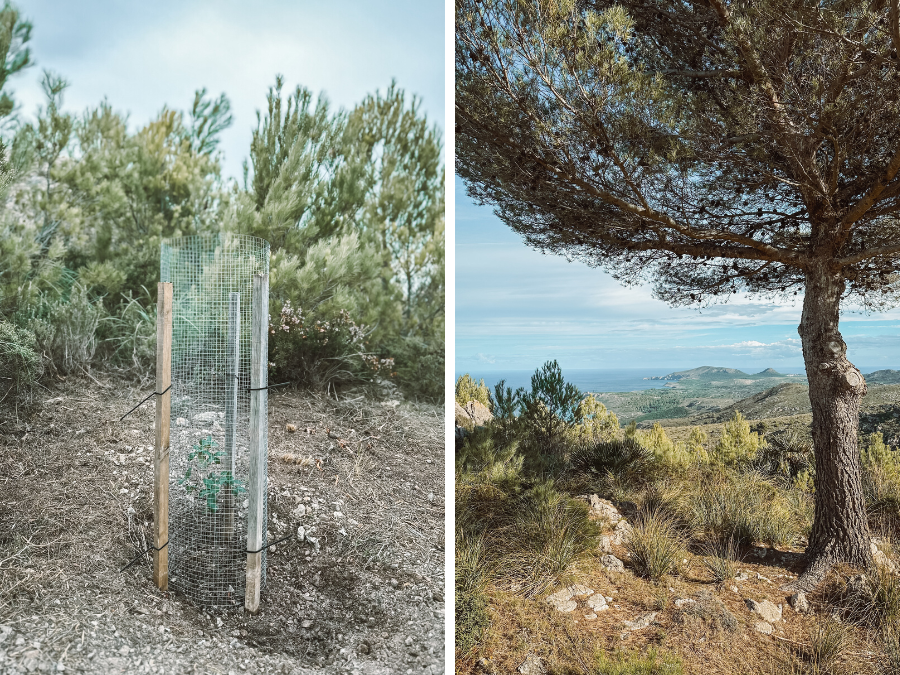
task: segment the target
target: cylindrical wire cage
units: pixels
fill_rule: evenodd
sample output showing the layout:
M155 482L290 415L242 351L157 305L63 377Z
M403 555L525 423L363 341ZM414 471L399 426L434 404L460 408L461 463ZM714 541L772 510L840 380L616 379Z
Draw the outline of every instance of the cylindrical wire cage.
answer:
M252 292L254 276L269 272L269 243L253 236L222 234L175 238L161 243L161 282L172 282L171 412L169 462L169 580L174 587L199 606L217 608L242 606L246 587L248 487L249 483ZM265 506L267 480L263 478L260 499ZM265 584L265 557L263 552L261 583ZM265 426L267 416L263 413L260 422ZM268 456L264 445L261 457Z

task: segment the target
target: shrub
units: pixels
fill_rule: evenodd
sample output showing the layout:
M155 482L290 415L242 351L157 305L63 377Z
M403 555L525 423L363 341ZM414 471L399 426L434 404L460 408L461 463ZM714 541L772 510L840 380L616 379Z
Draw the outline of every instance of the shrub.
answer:
M489 410L493 408L488 388L485 384L483 378L477 385L470 375L467 373L457 379L455 390L455 396L456 402L463 406L472 401L476 401L486 406Z
M706 532L709 537L722 541L733 539L736 544L749 544L757 541L775 545L789 544L798 533L798 525L790 503L783 494L756 472L750 472L745 474L723 472L706 474L699 479L696 493L684 495L685 518L697 529Z
M456 475L460 478L480 483L493 485L507 494L517 494L522 483L522 470L524 458L517 453L517 444L513 442L505 442L495 437L488 429L478 429L463 440L456 452Z
M584 397L576 386L565 381L557 360L547 362L531 376L531 390L523 392L520 396L522 412L521 419L540 452L559 455L563 453L565 436L572 427L580 423L580 405Z
M329 319L308 320L300 308L294 309L288 300L282 306L277 324L270 323L270 356L278 376L309 386L326 390L337 385L370 381L378 373L391 373L394 365L392 358L380 358L369 352L366 342L368 334L365 327L358 325L345 310L340 310Z
M101 302L91 300L85 287L75 282L66 298L49 300L44 296L34 311L31 323L39 349L52 371L65 374L89 366L97 347L97 329L105 313Z
M443 343L429 343L413 337L399 337L385 343L384 351L394 359L394 380L404 393L409 397L439 404L444 401L444 371L445 363Z
M851 578L847 585L842 601L850 617L858 623L875 628L889 629L900 624L900 578L881 566L877 566L871 573Z
M630 555L630 560L635 572L640 576L646 577L657 582L665 575L675 571L684 551L685 545L684 538L677 529L673 520L657 511L643 509L639 514L625 543L626 548Z
M602 441L573 450L569 458L569 466L571 471L578 473L584 473L600 477L611 474L628 479L636 477L648 476L652 467L653 456L646 448L632 438L626 438L621 440Z
M617 416L606 408L602 402L596 400L593 394L589 394L579 403L575 418L579 420L572 429L571 436L574 443L581 446L595 444L601 441L610 441L617 436L619 429L619 424Z
M34 336L30 331L19 328L9 322L0 319L0 381L0 401L6 398L9 393L13 392L14 400L18 399L20 392L29 388L36 382L42 371L42 365L40 357L36 351L37 344Z
M655 457L659 461L673 467L683 467L695 461L696 457L689 453L683 444L673 442L659 423L655 423L650 431L636 430L633 435L634 439L650 451Z
M723 433L713 451L713 459L724 464L733 464L752 460L756 455L759 449L766 445L765 440L760 438L758 434L751 432L749 423L745 421L740 412L736 411L732 419L724 424Z
M120 305L113 314L107 317L100 323L98 332L100 336L101 348L106 354L106 361L122 369L127 373L138 376L143 376L153 371L156 358L156 306L149 302L143 304L138 299L123 295Z

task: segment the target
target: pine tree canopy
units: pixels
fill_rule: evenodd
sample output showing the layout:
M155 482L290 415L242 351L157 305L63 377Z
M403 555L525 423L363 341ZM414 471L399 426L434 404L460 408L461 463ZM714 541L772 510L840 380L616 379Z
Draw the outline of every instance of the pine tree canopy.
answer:
M675 305L716 302L742 290L777 297L803 290L808 270L821 265L843 280L841 294L870 309L891 305L900 282L895 270L900 257L900 13L897 0L866 2L762 2L624 0L620 2L560 0L460 0L457 4L456 79L457 169L475 200L494 205L500 218L535 247L604 268L626 284L653 279L657 296Z

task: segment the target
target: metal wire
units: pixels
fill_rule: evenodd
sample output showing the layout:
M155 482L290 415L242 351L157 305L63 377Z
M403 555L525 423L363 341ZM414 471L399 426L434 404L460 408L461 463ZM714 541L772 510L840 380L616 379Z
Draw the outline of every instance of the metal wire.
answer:
M254 237L221 233L216 235L182 237L161 243L161 281L173 283L172 381L170 438L169 549L171 584L196 604L205 607L231 607L243 604L246 581L247 516L249 475L250 344L252 279L255 274L269 274L269 243ZM265 584L265 556L263 552L262 580ZM261 498L266 505L266 487Z

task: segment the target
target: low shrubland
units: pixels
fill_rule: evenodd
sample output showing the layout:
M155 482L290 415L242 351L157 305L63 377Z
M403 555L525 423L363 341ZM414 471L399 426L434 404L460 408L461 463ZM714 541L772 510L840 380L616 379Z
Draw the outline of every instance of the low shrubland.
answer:
M488 395L494 421L462 435L456 446L457 589L457 659L471 664L486 644L493 650L508 636L507 611L529 612L528 598L538 601L566 584L585 583L602 568L598 544L604 523L589 516L587 495L596 494L611 501L628 518L619 553L636 580L647 585L644 604L649 610L670 607L671 586L707 582L726 590L757 551L802 551L811 530L815 487L815 463L808 431L797 427L768 428L764 422L752 425L738 412L723 424L683 430L673 438L659 422L648 428L623 427L598 399L561 383L555 362L536 372L531 392L513 391L501 383L492 391L469 375L457 385L458 402ZM861 629L875 631L885 659L900 658L896 626L900 618L900 585L895 574L867 574L823 603ZM900 462L878 433L861 439L864 487L873 531L882 535L883 548L893 540L900 499ZM803 658L791 656L785 663L801 672L830 672L854 639L834 623L824 622L805 633ZM584 672L671 672L667 670L616 670L599 664ZM564 659L565 647L546 660ZM681 606L680 614L694 612L694 604Z

